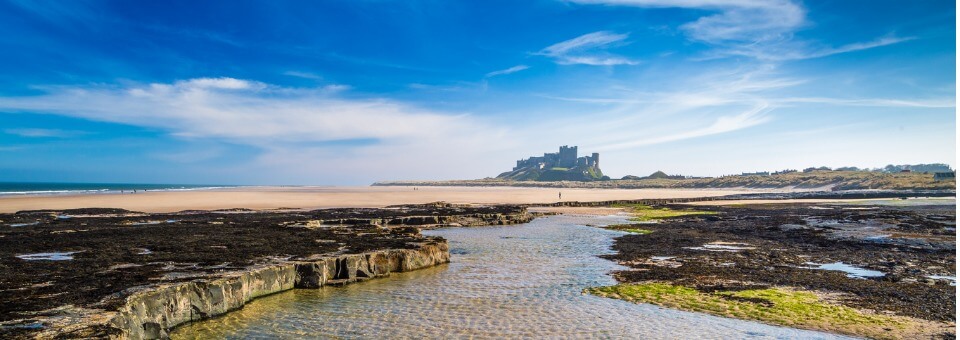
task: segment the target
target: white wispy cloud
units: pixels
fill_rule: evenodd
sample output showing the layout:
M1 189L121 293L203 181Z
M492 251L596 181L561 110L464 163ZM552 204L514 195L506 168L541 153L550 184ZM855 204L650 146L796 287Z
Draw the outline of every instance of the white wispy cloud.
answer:
M389 99L364 97L359 94L343 95L326 87L306 88L283 87L257 81L224 77L188 79L174 82L115 86L98 85L45 87L46 94L15 97L0 97L0 112L26 112L60 115L90 120L153 128L182 139L250 146L258 151L253 162L245 164L248 173L271 173L277 181L286 176L307 183L353 183L392 176L399 178L439 178L450 173L449 164L462 164L474 169L476 177L496 170L481 160L492 152L505 149L513 140L505 128L468 114L436 111ZM158 154L156 158L194 160L215 157L216 153L170 154ZM389 163L389 172L383 169Z
M806 104L823 104L841 106L886 107L942 108L952 108L957 106L952 98L919 99L921 100L889 98L840 98L818 97L770 97L765 101L778 106L801 103ZM572 102L613 105L618 104L648 104L662 102L660 99L619 98L587 97L542 96L546 98ZM731 101L715 97L706 97L702 94L685 94L675 93L668 96L673 100L677 100L687 103L693 103L698 106L706 102L721 104Z
M820 50L810 54L807 58L814 58L827 56L837 54L863 50L895 44L916 39L916 37L903 37L887 36L889 37L884 37L868 42L863 42L850 44L835 48L828 48Z
M576 136L578 144L584 149L615 153L623 157L640 154L650 146L672 143L724 134L734 134L740 131L775 120L773 113L777 106L768 99L771 94L784 88L804 84L803 80L776 75L775 69L770 67L755 67L750 69L717 71L689 78L680 78L658 85L656 92L648 89L622 86L591 91L608 97L546 96L554 99L584 104L576 109L584 113L564 119L559 119L537 128L559 136Z
M756 106L737 114L721 116L717 118L709 125L671 134L648 137L633 138L613 143L598 145L594 149L601 151L611 151L665 143L726 133L748 128L764 123L771 119L765 114L770 111L770 107L763 103L761 103Z
M7 134L16 135L22 137L49 138L69 138L88 134L88 132L84 131L40 128L13 128L2 130Z
M568 54L572 52L577 52L593 48L602 47L625 40L629 36L626 34L619 34L607 31L600 31L582 35L578 37L549 46L540 51L542 54L555 56Z
M225 138L253 144L274 140L305 141L323 141L364 138L412 138L451 129L465 128L474 123L469 116L437 113L384 99L350 100L340 98L325 88L305 89L279 87L255 81L231 78L196 78L167 84L157 83L126 87L55 87L45 95L0 98L0 110L9 111L14 110L50 113L93 120L161 128L182 136Z
M430 91L449 92L483 91L487 90L489 85L487 79L483 79L477 82L463 81L458 81L450 83L438 84L411 83L406 85L408 88L416 90Z
M316 80L321 80L324 78L323 77L316 74L310 72L306 72L290 70L291 71L287 71L283 72L283 74L288 76L307 79Z
M936 108L953 108L957 106L953 98L931 99L912 100L910 99L885 98L865 98L857 99L839 98L817 97L789 97L773 99L775 102L788 104L791 103L801 103L824 104L840 106L890 107Z
M261 82L224 77L217 78L196 78L187 80L177 81L173 85L157 84L150 84L153 89L173 90L178 89L190 89L195 90L199 89L228 90L260 90L266 88L266 84Z
M622 34L605 31L599 31L582 35L578 37L551 45L539 51L535 54L546 56L554 59L556 63L564 65L578 64L602 66L619 65L634 65L639 63L634 60L604 52L599 50L627 43L624 41L630 36L627 34Z
M576 136L582 149L596 150L621 157L634 157L653 150L650 146L673 143L719 135L750 135L755 133L741 131L776 121L786 112L823 111L823 106L836 107L838 111L850 106L871 107L941 109L955 107L955 99L946 97L916 98L847 98L796 96L792 94L815 85L808 79L785 75L772 63L702 73L692 77L660 82L656 87L619 85L608 88L575 90L573 96L547 95L543 97L579 104L575 109L585 113L538 128L562 136ZM582 131L604 131L584 135ZM614 162L633 164L622 159ZM598 96L584 96L592 92Z
M636 65L640 62L623 57L608 56L566 56L557 60L558 63L564 65L578 64L598 66L629 65Z
M853 43L837 47L818 47L807 41L797 39L793 34L808 25L806 10L799 2L792 0L570 0L574 3L615 6L626 6L650 8L679 8L703 10L709 13L691 22L684 23L679 27L689 39L715 46L715 50L708 52L706 59L733 56L745 56L767 61L781 61L817 58L874 48L912 40L913 38L882 37L873 41Z
M484 77L493 77L501 75L505 75L514 73L529 69L529 66L525 65L517 65L506 69L499 70L487 73Z
M785 33L792 32L805 23L805 11L800 5L788 0L571 0L575 3L658 8L681 8L706 10L714 12L679 27L692 39L710 43L719 43L727 41L752 42L774 39Z
M704 59L731 56L742 56L751 57L759 60L775 62L819 58L839 54L859 51L896 44L917 39L913 37L904 37L886 36L873 41L853 43L836 47L813 47L810 43L801 41L783 41L771 44L758 44L731 46L715 51Z

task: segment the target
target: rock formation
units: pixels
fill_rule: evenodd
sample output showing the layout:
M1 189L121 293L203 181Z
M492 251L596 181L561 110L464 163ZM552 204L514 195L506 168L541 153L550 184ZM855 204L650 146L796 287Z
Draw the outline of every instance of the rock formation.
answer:
M311 261L286 261L269 265L263 265L209 279L159 286L132 293L124 299L124 304L116 311L73 310L74 317L64 317L52 322L51 326L35 336L39 338L74 338L107 337L117 339L156 339L169 337L168 331L179 325L220 315L238 309L255 298L297 288L319 288L326 285L342 285L378 277L387 276L391 273L415 270L449 262L449 252L446 240L434 240L419 244L416 249L395 249L331 257L320 257Z
M151 214L115 209L34 210L0 215L0 291L0 339L41 338L97 338L142 339L165 338L174 326L234 311L257 297L297 288L317 288L328 285L340 285L449 262L449 253L445 239L421 235L420 229L447 226L505 225L527 222L539 215L527 212L526 207L513 205L478 206L437 203L395 206L384 208L342 208L311 210L261 211L238 209ZM69 254L58 259L39 256L45 254Z

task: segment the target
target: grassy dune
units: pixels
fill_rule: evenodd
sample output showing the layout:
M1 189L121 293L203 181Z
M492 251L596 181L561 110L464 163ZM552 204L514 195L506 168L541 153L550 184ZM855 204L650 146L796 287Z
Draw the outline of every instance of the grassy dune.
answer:
M889 173L858 171L812 171L764 176L755 175L743 176L730 176L714 178L613 180L584 182L568 181L515 181L496 179L438 181L411 181L379 182L374 185L446 186L506 186L529 187L584 188L610 188L631 189L654 188L825 188L838 190L879 189L894 190L917 190L956 189L956 181L945 181L937 182L933 180L933 174L913 173Z
M870 189L906 190L911 189L953 189L957 184L953 181L934 182L932 174L914 173L887 173L856 171L813 171L805 173L800 172L765 176L732 176L708 179L697 179L690 182L678 183L681 187L751 187L764 188L787 187L812 188L831 186L836 190Z

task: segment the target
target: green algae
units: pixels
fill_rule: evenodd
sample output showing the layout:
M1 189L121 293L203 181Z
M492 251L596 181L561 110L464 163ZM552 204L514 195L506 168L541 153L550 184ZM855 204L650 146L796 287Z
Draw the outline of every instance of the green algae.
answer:
M635 217L630 220L637 221L655 221L655 220L671 218L687 216L708 215L714 215L718 213L710 211L701 211L689 209L679 210L667 208L656 208L641 204L619 204L613 206L619 208L624 208Z
M833 332L875 338L898 338L905 332L922 326L913 319L902 317L871 313L825 301L812 292L798 291L779 288L758 289L735 291L702 292L692 288L664 283L641 283L589 288L584 291L598 296L614 298L640 303L647 303L681 310L705 313L725 317L759 321L784 326Z

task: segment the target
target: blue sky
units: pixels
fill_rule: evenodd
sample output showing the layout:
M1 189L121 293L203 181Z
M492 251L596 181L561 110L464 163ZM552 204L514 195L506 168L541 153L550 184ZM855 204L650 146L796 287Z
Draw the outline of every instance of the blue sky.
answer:
M656 170L691 175L712 175L824 165L878 167L888 164L941 162L956 165L956 9L953 1L623 0L521 1L64 1L58 2L0 1L0 105L0 181L45 181L261 184L365 185L377 180L483 178L509 169L517 159L554 151L560 145L579 145L581 152L600 152L603 171L613 177L648 174Z

